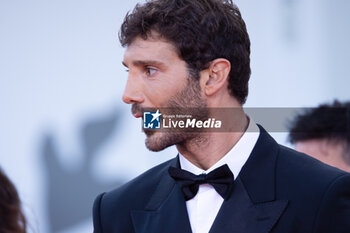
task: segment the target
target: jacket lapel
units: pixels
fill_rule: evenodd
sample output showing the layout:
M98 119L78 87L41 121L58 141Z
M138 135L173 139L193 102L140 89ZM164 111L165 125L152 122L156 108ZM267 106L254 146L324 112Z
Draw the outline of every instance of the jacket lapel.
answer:
M163 232L172 233L178 233L179 229L183 233L191 233L191 229L188 216L184 197L180 189L173 179L169 175L166 167L162 173L162 177L153 195L146 206L144 210L135 210L131 212L132 219L134 228L136 233L165 233ZM175 158L169 166L179 167L178 158Z
M210 233L234 232L255 233L269 233L284 211L288 203L288 200L276 200L275 195L275 168L279 149L278 145L268 133L260 126L260 136L248 160L242 169L239 175L235 181L235 186L229 199L224 201L211 229Z
M210 233L221 233L225 232L236 233L268 233L277 221L287 205L287 201L282 200L263 203L253 203L245 189L240 178L237 178L235 182L235 188L230 198L224 202L211 228Z

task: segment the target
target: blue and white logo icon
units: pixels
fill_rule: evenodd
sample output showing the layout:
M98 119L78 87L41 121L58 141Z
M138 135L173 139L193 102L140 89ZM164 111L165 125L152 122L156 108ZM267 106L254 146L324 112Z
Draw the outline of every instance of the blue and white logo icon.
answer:
M143 115L143 128L146 129L160 129L161 127L161 114L158 109L156 112L144 112Z

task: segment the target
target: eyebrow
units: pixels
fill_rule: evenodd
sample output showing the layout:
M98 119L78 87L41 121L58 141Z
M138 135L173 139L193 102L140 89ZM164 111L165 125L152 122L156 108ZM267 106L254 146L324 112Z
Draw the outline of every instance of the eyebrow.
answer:
M166 65L162 62L153 60L136 60L131 63L135 66L142 66L149 65L153 66L151 65L162 67ZM128 67L124 61L121 63L126 67Z

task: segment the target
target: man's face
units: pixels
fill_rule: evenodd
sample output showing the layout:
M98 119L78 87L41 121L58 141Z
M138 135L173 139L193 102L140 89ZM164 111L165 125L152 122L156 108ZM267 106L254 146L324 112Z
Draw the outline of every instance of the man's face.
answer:
M201 89L198 81L189 75L186 62L180 58L176 52L175 47L170 43L164 40L149 37L146 41L138 36L127 48L124 55L123 63L128 69L128 78L122 99L126 104L132 104L132 112L135 117L142 117L144 108L158 108L156 109L189 107L196 108L206 108L206 102L201 96ZM164 149L169 146L182 143L187 140L194 137L194 134L177 132L162 132L155 130L145 130L146 136L146 146L153 151L159 151ZM202 115L208 115L204 111Z

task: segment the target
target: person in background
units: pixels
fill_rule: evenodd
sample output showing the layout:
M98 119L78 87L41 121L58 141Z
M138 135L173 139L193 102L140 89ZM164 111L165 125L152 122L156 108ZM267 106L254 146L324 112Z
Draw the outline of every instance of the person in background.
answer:
M340 102L336 100L331 104L323 104L315 108L309 109L295 118L290 126L289 141L295 145L295 149L311 156L325 163L348 172L350 172L350 102Z
M16 189L14 185L0 168L0 233L26 233L26 220L24 215L21 209L21 202L18 194Z

